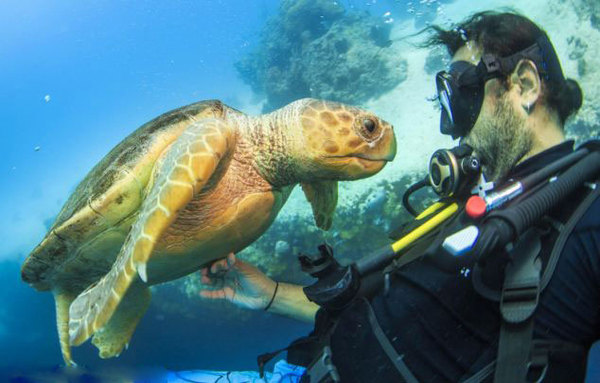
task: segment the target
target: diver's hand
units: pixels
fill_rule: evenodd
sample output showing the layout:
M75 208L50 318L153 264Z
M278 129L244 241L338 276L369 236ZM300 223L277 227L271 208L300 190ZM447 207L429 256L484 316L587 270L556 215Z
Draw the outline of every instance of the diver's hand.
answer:
M273 297L276 286L276 282L269 278L257 268L247 263L237 259L232 252L226 258L215 262L210 266L201 270L201 280L204 285L210 286L210 288L204 288L200 291L200 295L204 298L217 300L224 299L229 301L240 307L256 310L260 310L265 309Z

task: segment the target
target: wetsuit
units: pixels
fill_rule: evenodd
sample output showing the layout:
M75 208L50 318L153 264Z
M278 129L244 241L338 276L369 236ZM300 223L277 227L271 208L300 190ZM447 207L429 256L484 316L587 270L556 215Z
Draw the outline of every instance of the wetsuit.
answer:
M392 345L419 382L457 382L467 378L496 358L501 320L497 303L483 297L475 290L470 265L450 272L434 258L420 258L392 274L392 283L387 295L380 289L369 301L380 325ZM591 205L575 227L566 243L551 281L543 292L535 316L534 339L563 340L580 346L580 352L563 353L559 351L551 354L547 382L583 382L585 375L587 354L593 342L599 338L600 324L600 198ZM376 382L401 381L375 337L368 320L368 305L359 300L342 313L331 339L333 361L339 372L343 382ZM549 163L573 151L573 141L568 141L543 152L519 164L509 176L516 178L534 172ZM579 190L549 215L564 223L580 199L583 191ZM488 267L483 276L489 286L501 286L503 271L499 268ZM556 238L555 231L541 237L543 245L541 255L545 263Z

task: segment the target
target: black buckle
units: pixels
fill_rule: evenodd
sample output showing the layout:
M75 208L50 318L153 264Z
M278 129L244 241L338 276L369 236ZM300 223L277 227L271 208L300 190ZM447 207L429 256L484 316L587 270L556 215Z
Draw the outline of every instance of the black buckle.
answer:
M320 355L315 361L308 366L306 371L302 378L301 383L336 383L341 382L339 374L331 358L332 354L329 346L325 346L322 353Z
M505 278L500 303L500 310L504 320L509 323L515 324L524 322L533 315L538 304L540 291L541 267L541 260L538 256L541 246L539 236L536 229L529 229L522 237L513 250L514 255L511 262L507 266L505 270Z
M500 310L505 320L509 323L519 323L524 321L530 317L534 312L538 304L539 298L539 284L526 284L519 286L504 287L500 303Z
M488 74L492 74L497 72L501 72L501 66L500 62L494 55L490 54L484 54L482 57L482 61L484 64L486 68Z

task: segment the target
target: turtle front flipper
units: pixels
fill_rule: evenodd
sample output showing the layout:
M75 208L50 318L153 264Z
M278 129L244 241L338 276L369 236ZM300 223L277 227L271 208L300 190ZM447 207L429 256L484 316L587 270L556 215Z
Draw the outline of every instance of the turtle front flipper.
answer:
M72 345L79 345L108 322L137 273L143 281L147 281L146 264L159 238L176 218L178 212L188 204L196 194L200 192L214 172L220 161L233 147L234 136L231 128L219 119L204 119L193 124L168 148L161 161L156 166L154 180L142 204L139 214L130 231L111 269L102 279L79 295L71 305L69 312L69 336Z
M333 180L316 181L311 183L301 183L302 188L307 199L311 204L316 225L323 230L329 230L332 224L332 220L338 200L338 182Z

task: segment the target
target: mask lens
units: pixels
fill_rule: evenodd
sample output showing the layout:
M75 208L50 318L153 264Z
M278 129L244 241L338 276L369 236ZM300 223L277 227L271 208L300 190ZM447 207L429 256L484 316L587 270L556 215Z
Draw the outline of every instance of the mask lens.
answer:
M449 76L446 72L441 72L437 77L436 86L437 84L438 99L443 113L447 113L450 120L453 124L452 110L450 102L450 99L452 95L452 90L451 86L449 82Z
M476 67L470 63L461 61L454 63L450 73L445 71L439 72L436 76L436 84L439 102L441 107L440 130L442 134L451 135L454 139L465 136L474 125L479 113L483 100L482 82L477 77Z
M440 129L443 134L454 134L455 128L455 120L452 105L452 98L454 93L452 85L452 80L451 75L446 72L439 72L436 77L436 83L438 96L438 100L440 104L441 110Z

